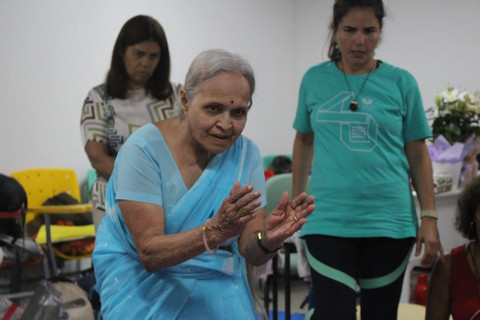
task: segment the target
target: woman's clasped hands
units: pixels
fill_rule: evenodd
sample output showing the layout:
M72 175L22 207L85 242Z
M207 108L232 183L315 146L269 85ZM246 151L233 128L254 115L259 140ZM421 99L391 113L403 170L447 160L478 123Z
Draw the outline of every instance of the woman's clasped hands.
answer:
M220 237L222 241L232 237L237 236L242 233L247 223L255 218L256 216L255 210L261 205L260 197L261 195L260 191L253 189L253 185L249 184L241 187L239 182L236 181L228 197L224 199L221 206L213 219L210 226Z

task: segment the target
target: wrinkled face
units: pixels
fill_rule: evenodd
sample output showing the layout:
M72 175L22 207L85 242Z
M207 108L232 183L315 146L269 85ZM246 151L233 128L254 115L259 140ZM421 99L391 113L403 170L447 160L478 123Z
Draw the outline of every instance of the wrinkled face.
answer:
M342 19L334 33L334 38L342 55L341 62L345 72L352 73L361 73L371 71L373 63L374 52L380 39L381 33L379 22L371 9L364 9L358 8L352 10Z
M150 78L153 74L160 60L160 47L156 42L152 41L144 41L131 46L126 46L124 57L124 63L126 71L129 77L129 89L137 89L144 88Z
M203 149L212 154L223 152L231 146L241 134L246 124L250 98L250 86L248 82L242 75L230 73L220 73L214 77L205 81L200 85L197 93L189 100L187 100L185 91L181 90L181 96L182 106L189 134L193 141L194 145Z

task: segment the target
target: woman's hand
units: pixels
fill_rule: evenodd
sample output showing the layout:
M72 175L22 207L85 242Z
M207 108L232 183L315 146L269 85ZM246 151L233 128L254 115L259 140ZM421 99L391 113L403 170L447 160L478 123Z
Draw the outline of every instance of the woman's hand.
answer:
M283 241L299 230L306 223L306 217L314 211L315 205L313 204L314 198L313 196L309 196L305 193L300 194L298 197L289 202L288 193L284 192L277 206L265 219L262 244L268 249L274 249L282 245Z
M223 242L229 238L236 236L242 233L247 223L255 218L256 216L255 210L262 204L259 198L261 194L259 190L253 190L253 185L249 184L245 186L241 187L239 182L235 182L230 194L223 202L220 208L214 218L209 227L215 232L219 243Z
M430 267L435 261L439 253L441 259L444 260L444 254L442 246L440 240L439 234L437 226L437 219L434 218L424 217L421 222L417 237L416 245L415 256L419 256L422 248L422 244L424 244L424 254L421 261L421 265L426 267Z

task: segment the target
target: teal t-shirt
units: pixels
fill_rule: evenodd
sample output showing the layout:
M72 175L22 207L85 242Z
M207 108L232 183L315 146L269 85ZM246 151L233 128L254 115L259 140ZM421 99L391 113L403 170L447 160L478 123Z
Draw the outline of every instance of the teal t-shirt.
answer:
M309 69L303 77L299 93L298 108L293 127L298 131L304 133L314 132L314 156L311 173L310 193L314 195L316 208L302 229L301 235L319 234L346 237L383 237L402 238L416 236L417 219L409 181L409 166L404 150L405 143L430 137L431 133L426 117L417 83L413 76L407 71L384 62L371 73L358 98L358 110L352 112L349 107L353 95L357 95L367 75L346 75L352 92L348 91L348 86L342 73L333 62L324 62Z

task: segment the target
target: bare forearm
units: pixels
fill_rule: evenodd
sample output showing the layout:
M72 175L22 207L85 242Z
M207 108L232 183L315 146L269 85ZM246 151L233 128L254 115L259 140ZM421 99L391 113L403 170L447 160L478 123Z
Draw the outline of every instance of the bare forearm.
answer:
M411 175L418 198L421 210L435 210L435 201L433 189L433 179L431 161L428 152L428 150L424 142L416 141L407 143L406 147L406 151L411 170Z
M143 244L139 252L140 258L144 266L147 271L154 271L163 268L179 264L205 252L206 248L203 239L203 233L202 226L184 232L171 235L161 235L150 237L149 243ZM259 248L257 241L257 233L263 230L263 223L260 218L257 222L251 221L252 224L246 227L239 239L239 251L250 264L255 265L261 265L273 257L277 253L266 254ZM226 240L213 229L208 223L205 232L205 239L210 249L214 251L217 247ZM263 240L264 247L273 251L274 249L271 244Z
M297 133L295 139L293 149L292 177L292 197L295 197L306 190L306 187L311 166L313 157L313 134L309 134Z
M435 200L433 190L433 181L431 164L427 148L424 141L416 141L408 142L405 147L406 154L411 168L411 175L418 197L421 210L435 210ZM418 232L415 252L415 256L419 255L424 244L424 253L421 262L422 265L429 266L434 262L438 254L443 258L443 249L440 240L440 236L438 231L436 213L432 216L425 216L421 213L422 219L421 224Z
M426 315L426 320L448 320L451 312L450 307L450 294L449 288L451 264L451 256L447 254L445 261L437 260L433 268L427 296Z
M207 219L202 226L196 227L186 231L168 235L165 234L165 226L166 222L163 207L151 203L132 201L119 201L120 209L133 239L140 258L146 270L153 271L166 267L179 264L207 251L214 254L217 247L228 239L245 234L246 240L248 233L244 233L244 229L253 230L246 228L258 216L256 210L261 203L259 198L261 194L250 184L242 187L236 182L229 195L223 202L216 215L211 219Z
M98 176L100 176L108 180L113 172L114 164L115 159L112 157L107 158L109 159L105 159L101 161L93 161L91 160L92 167L96 170Z
M99 142L89 141L85 147L85 150L92 166L96 171L98 176L100 176L108 180L112 174L114 166L115 158L108 154L108 146Z
M172 234L165 234L165 216L163 207L150 203L124 200L120 200L118 204L121 212L134 243L140 260L146 270L152 272L167 267L179 264L192 258L206 251L203 239L204 235L207 243L211 248L215 248L221 241L213 230L211 221L201 226L195 227L186 231ZM204 225L207 227L205 231L201 229Z
M202 239L203 235L202 225L185 232L168 235L159 235L151 237L148 243L137 246L140 259L146 270L152 272L167 267L177 265L205 252L206 249ZM211 249L216 248L220 241L214 238L214 234L207 229L205 233L207 243Z

